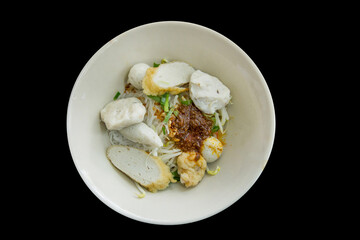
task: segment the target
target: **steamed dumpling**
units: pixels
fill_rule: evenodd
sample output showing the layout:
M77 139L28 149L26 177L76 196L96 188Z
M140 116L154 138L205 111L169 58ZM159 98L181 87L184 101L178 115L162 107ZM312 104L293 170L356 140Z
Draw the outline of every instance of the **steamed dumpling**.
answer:
M208 114L214 114L216 110L220 109L226 106L229 102L231 98L230 94L230 90L217 78L201 71L197 69L191 76L189 87L190 92L190 96L196 107L202 111Z
M144 63L137 63L139 64L135 64L130 70L128 76L128 82L136 88L140 90L143 89L142 86L142 82L146 74L147 69L150 67L150 66Z
M163 144L160 138L153 129L149 127L149 126L142 122L141 122L122 129L120 131L121 134L128 139L134 142L136 142L144 144L155 147L159 147L163 146Z
M143 92L147 95L161 95L167 92L174 95L188 90L187 88L179 87L189 82L191 74L196 70L188 64L184 62L171 62L169 63L162 64L158 67L152 67L148 68L144 79L143 80L142 87L144 90Z
M101 119L105 124L108 130L119 130L123 128L143 121L146 112L146 108L145 108L140 100L134 97L129 97L131 98L126 98L117 100L109 103L100 111Z

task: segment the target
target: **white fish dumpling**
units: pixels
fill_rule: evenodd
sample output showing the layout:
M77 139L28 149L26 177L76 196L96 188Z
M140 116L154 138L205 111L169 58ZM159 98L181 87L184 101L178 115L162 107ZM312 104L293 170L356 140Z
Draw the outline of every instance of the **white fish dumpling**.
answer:
M122 129L120 131L121 134L128 139L134 142L136 142L148 145L155 147L159 147L163 146L163 144L160 138L153 129L149 127L149 126L142 122L141 122Z
M142 82L146 74L147 69L150 67L150 66L144 63L137 63L139 64L135 64L130 70L128 76L128 82L132 85L137 89L142 90Z
M191 76L189 87L190 97L194 103L197 108L204 112L208 114L214 114L216 110L220 109L226 106L229 102L231 98L230 94L230 90L217 78L201 71L197 69Z
M109 103L100 111L101 119L105 124L108 130L119 130L123 128L143 121L146 110L141 101L134 97L126 98L117 100Z

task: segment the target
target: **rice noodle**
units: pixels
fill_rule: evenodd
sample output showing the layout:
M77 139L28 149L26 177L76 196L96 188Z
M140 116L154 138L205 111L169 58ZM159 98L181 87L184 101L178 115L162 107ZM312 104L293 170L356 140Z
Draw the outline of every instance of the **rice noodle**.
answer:
M217 127L218 125L221 132L221 133L225 133L225 131L223 127L229 119L229 116L227 112L226 107L223 107L214 113L215 120L215 124Z
M230 120L229 119L229 116L227 112L226 107L224 107L220 109L221 121L220 120L221 125L225 125L226 121Z
M223 130L219 116L219 113L217 112L215 112L214 116L215 114L215 121L216 119L215 125L219 126L219 128L222 134L223 132Z
M177 170L176 158L183 152L179 149L175 148L175 143L172 141L167 141L169 140L163 132L163 126L165 129L165 133L169 135L169 129L167 124L164 124L162 120L160 120L156 114L157 111L161 113L163 110L159 104L155 104L155 100L148 97L144 94L142 90L138 90L130 86L130 88L122 94L121 94L119 98L124 98L135 97L142 101L146 109L146 113L144 117L144 123L154 130L160 138L164 144L162 147L157 148L149 146L144 144L133 142L121 135L119 131L113 130L108 131L110 143L113 145L117 144L129 146L143 150L149 153L149 155L158 156L165 164L169 166L171 171ZM224 107L215 112L214 116L215 118L215 125L219 126L219 129L223 134L225 131L223 127L229 119L229 116L227 112L226 107ZM169 100L170 106L175 106L180 104L179 99L179 95L171 95ZM181 96L184 100L188 93L182 93ZM211 118L211 115L207 116Z
M175 143L171 141L168 142L167 137L163 133L163 126L165 126L166 132L168 135L169 131L168 126L161 121L156 115L156 111L162 112L163 111L159 105L155 104L154 100L148 97L140 90L133 88L128 89L130 90L121 94L119 98L124 98L135 97L141 100L145 107L146 111L143 122L155 131L165 145L161 147L157 148L149 146L144 144L133 142L121 135L119 131L115 130L108 130L110 143L113 145L122 145L129 146L143 150L149 153L149 155L158 156L165 164L169 166L171 171L177 170L176 159L182 152L180 149L175 148ZM179 103L178 98L178 94L174 96L170 96L170 105L174 106Z

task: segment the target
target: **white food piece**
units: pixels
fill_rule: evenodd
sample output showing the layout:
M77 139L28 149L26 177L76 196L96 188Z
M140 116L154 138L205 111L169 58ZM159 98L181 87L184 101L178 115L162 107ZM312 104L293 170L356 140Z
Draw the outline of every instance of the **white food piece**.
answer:
M145 151L134 148L127 146L117 145L113 145L108 147L106 153L107 158L111 161L113 165L132 179L150 191L153 192L167 188L170 182L177 182L174 180L169 168L160 158L152 156L145 152Z
M122 135L128 139L134 142L136 142L148 145L155 147L160 147L164 146L160 138L155 132L154 130L144 123L140 121L140 123L135 124L125 128L119 130Z
M223 150L223 145L217 138L213 137L208 137L208 138L204 140L200 149L200 152L201 154L207 162L208 163L214 162L215 161L220 158L221 155Z
M195 186L201 181L204 176L206 170L207 164L205 160L199 153L193 152L184 152L177 158L178 172L180 176L180 182L186 186L187 187Z
M179 87L187 83L189 83L191 74L196 70L188 64L184 62L170 62L168 63L162 64L158 67L151 67L147 69L146 75L143 81L142 86L146 95L161 95L167 92L171 94L175 95L188 90L187 88Z
M105 124L108 130L119 130L123 128L143 121L146 112L146 108L145 108L140 100L134 97L129 97L131 98L126 98L117 100L109 103L101 110L101 119Z
M204 112L208 114L214 114L216 110L220 109L226 106L229 102L231 98L230 94L230 90L217 78L201 71L197 69L191 76L189 87L190 93L190 97L194 103L197 108Z
M140 90L142 90L142 82L146 74L147 69L150 67L150 66L144 63L137 63L139 64L135 64L130 70L128 76L128 82L131 84L136 88Z

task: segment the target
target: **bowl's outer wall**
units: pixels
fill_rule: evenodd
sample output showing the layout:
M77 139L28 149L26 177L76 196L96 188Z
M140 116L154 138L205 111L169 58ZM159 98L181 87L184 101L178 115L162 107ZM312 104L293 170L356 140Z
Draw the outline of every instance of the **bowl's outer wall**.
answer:
M237 201L256 182L267 162L273 145L275 129L275 115L272 99L264 78L252 60L235 44L225 37L207 28L194 24L179 22L159 22L138 27L119 35L108 42L90 59L81 72L73 88L69 102L67 118L67 129L69 145L74 162L82 178L94 194L107 205L121 214L140 221L159 224L176 224L192 222L214 215ZM230 119L226 137L226 145L221 159L209 166L210 168L221 167L220 173L215 176L206 176L197 187L186 189L180 184L173 184L167 189L154 194L148 192L145 199L136 199L134 182L114 168L106 158L105 150L110 145L105 127L100 121L99 112L105 104L109 102L117 91L123 91L129 69L136 63L143 62L150 65L154 62L158 62L163 58L188 62L194 67L217 77L231 90L232 104L228 106Z

